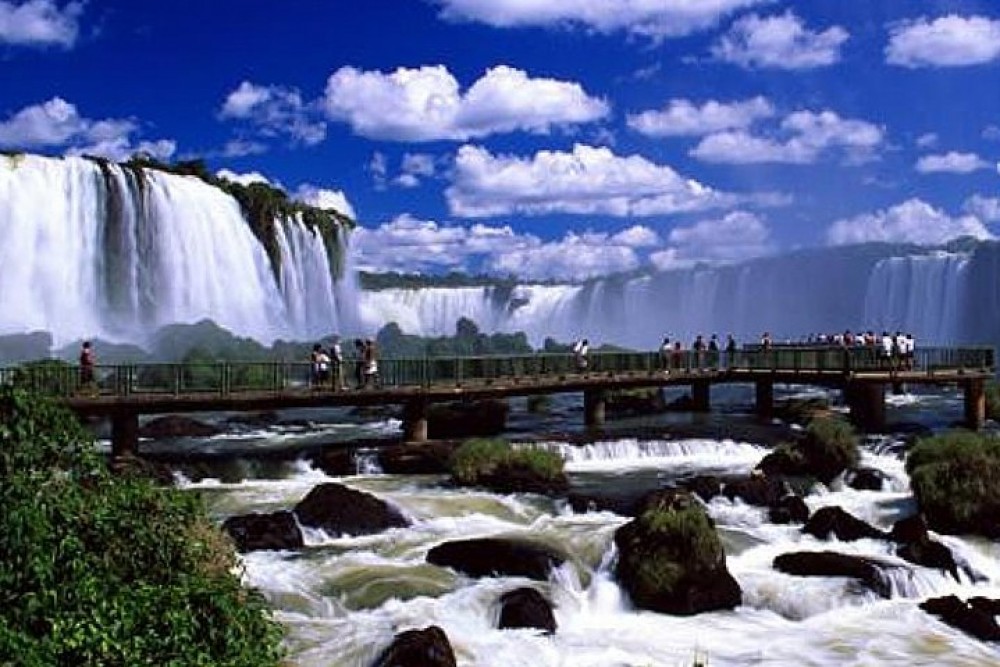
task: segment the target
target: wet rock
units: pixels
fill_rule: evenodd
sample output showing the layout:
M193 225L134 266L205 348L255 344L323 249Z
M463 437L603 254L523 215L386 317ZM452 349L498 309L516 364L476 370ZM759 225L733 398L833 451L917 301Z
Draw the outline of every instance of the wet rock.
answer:
M769 520L773 523L780 524L799 523L803 523L807 521L810 513L807 505L801 497L793 494L788 494L778 501L778 503L769 509Z
M933 598L920 604L921 609L939 618L948 625L959 629L983 641L1000 641L1000 629L995 618L995 614L991 613L1000 602L983 598L975 598L976 604L967 603L952 595L943 597Z
M784 573L801 576L841 576L854 578L862 582L882 597L889 598L892 591L888 580L881 570L886 565L874 559L828 551L822 552L792 552L779 555L773 561L774 568Z
M925 521L921 515L917 514L897 521L891 530L889 537L896 542L905 543L917 542L929 539L928 529Z
M337 448L335 449L327 449L314 453L311 457L314 466L318 468L329 476L336 477L357 474L357 465L355 459L355 450L350 448Z
M408 630L397 634L392 642L374 663L374 667L456 667L456 661L453 649L444 631L439 626L430 626L423 629Z
M641 502L637 518L616 530L614 539L619 552L615 575L637 607L676 615L691 615L707 611L733 608L741 604L742 590L726 568L725 555L711 519L691 493L681 490L666 489L652 493Z
M943 544L935 540L928 539L906 544L897 547L896 554L907 561L924 566L943 570L949 572L955 580L959 582L958 568L951 550Z
M723 495L730 499L739 498L748 504L761 507L770 507L776 505L791 491L784 481L778 478L755 474L745 478L726 481L723 487Z
M527 462L514 460L498 465L495 470L481 474L476 486L482 486L498 493L534 493L552 496L564 495L569 490L569 481L565 474L561 472L556 475L544 474Z
M370 494L355 490L339 484L327 483L315 487L296 505L293 511L302 525L322 529L331 534L363 535L377 533L390 528L408 526L409 522L396 508Z
M818 509L808 520L802 530L820 539L829 539L831 534L841 541L853 541L865 538L885 539L887 535L882 531L848 513L838 506L829 506Z
M616 495L607 495L576 493L568 493L567 500L574 511L580 513L603 511L609 511L624 516L634 516L639 494L631 494L624 492Z
M279 414L270 410L265 412L243 413L238 413L227 417L226 423L239 425L252 428L263 428L271 426L279 422Z
M662 413L667 410L667 406L662 388L642 388L629 390L613 391L608 393L606 401L606 414L616 417L639 416Z
M403 444L380 448L378 452L379 465L385 473L409 475L418 474L445 474L449 472L449 461L453 451L458 447L456 442L433 441L416 444Z
M557 627L551 603L536 589L528 587L522 587L503 594L500 600L501 610L498 627L502 629L531 628L542 630L547 634L554 634Z
M498 538L480 538L475 539L447 542L432 548L426 556L427 562L442 567L449 567L473 577L506 576L523 576L535 580L544 581L548 579L550 571L564 562L564 557L547 547L532 542Z
M880 471L873 468L864 467L851 470L845 475L845 483L850 487L857 490L871 490L878 491L882 490L887 479L885 475Z
M288 510L265 514L250 514L230 517L223 523L222 528L233 540L240 553L259 550L278 550L297 549L303 547L303 536L294 515Z
M446 439L500 435L505 429L510 406L503 400L483 400L477 401L454 402L445 404L431 404L427 410L428 437L432 439Z
M176 437L210 437L220 434L222 430L212 425L181 415L167 415L162 417L154 418L140 427L139 432L140 437L156 439Z
M712 475L699 475L680 481L679 484L682 488L686 489L699 496L703 502L708 502L722 492L722 481L719 477Z

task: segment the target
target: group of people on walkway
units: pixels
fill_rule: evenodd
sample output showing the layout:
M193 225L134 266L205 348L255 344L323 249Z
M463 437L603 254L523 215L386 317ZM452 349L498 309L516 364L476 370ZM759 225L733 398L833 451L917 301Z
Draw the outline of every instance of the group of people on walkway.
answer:
M706 342L704 334L697 334L689 350L686 351L680 338L672 341L669 335L664 337L659 348L660 367L665 372L676 371L682 369L710 369L715 370L732 364L738 349L737 342L732 334L728 334L724 347L720 343L718 335L713 333Z
M348 389L345 365L346 361L340 337L334 336L329 348L325 348L319 343L314 344L310 357L310 383L316 390L331 385L335 390L344 391ZM355 351L354 364L354 378L356 388L377 387L381 385L376 342L372 338L364 339L356 338L353 343Z
M873 330L854 332L848 329L841 333L827 334L810 334L797 344L808 346L830 346L848 349L869 349L873 357L877 358L881 365L892 366L908 370L914 367L916 340L913 334L897 331L893 334L886 329L879 335Z

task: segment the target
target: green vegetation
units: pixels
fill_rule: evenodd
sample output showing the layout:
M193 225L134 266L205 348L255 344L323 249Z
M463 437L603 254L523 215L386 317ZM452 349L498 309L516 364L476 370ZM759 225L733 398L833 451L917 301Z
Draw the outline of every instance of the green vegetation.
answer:
M208 519L198 496L159 486L135 475L112 476L103 458L95 452L92 439L71 413L44 398L13 387L0 388L0 660L17 656L17 664L29 667L55 665L203 665L254 666L280 663L282 628L272 620L262 597L240 586L233 547Z
M467 318L460 318L456 323L456 332L454 336L426 337L405 334L396 323L391 323L383 327L378 333L376 339L381 355L388 357L409 357L409 358L507 354L529 354L534 351L523 332L512 334L482 334L475 322Z
M515 449L506 441L495 439L480 439L467 440L453 453L450 462L451 472L454 480L460 485L476 485L507 469L520 468L530 470L538 477L545 480L557 480L563 477L564 460L556 453L537 449Z
M1000 419L1000 385L995 381L988 381L985 386L986 412L986 418L996 421Z
M791 443L781 443L761 462L760 466L766 474L793 475L811 476L827 484L845 470L856 466L860 459L857 436L852 426L839 416L824 415L813 417L801 439Z
M915 497L930 526L936 530L949 533L975 533L995 538L1000 536L1000 485L996 484L1000 476L1000 439L994 436L964 431L957 431L920 440L908 454L906 465Z

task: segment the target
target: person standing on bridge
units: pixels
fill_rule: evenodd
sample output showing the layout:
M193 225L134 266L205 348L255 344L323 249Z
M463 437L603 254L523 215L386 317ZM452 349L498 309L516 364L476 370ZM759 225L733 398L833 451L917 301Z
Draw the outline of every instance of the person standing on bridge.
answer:
M659 348L659 356L661 368L667 375L670 371L671 343L669 336L665 336Z
M332 368L332 380L335 390L344 391L347 389L345 378L344 363L344 356L340 336L334 335L332 339L329 355Z
M355 362L355 376L356 388L361 389L364 385L365 358L366 343L361 339L357 337L354 341L355 353L356 357Z
M588 340L585 338L576 342L573 347L576 369L579 372L583 372L587 370L588 364L589 344Z
M96 358L90 341L83 341L79 358L79 376L81 389L93 390L95 387L95 372Z
M726 355L726 364L727 368L733 368L735 364L737 350L738 348L737 343L732 333L730 333L727 338L726 349L725 347Z

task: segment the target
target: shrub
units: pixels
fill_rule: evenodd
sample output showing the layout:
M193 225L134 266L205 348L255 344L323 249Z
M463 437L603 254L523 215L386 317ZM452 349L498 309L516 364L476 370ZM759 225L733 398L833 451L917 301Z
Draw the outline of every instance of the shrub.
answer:
M846 469L856 466L860 459L857 434L848 422L838 417L815 418L809 423L801 449L810 467L822 481L828 482Z
M18 655L19 664L28 666L61 664L114 665L163 664L190 665L275 665L280 659L281 628L272 619L260 595L242 587L235 571L236 558L232 547L207 518L198 496L156 486L144 477L111 475L88 435L68 411L44 399L10 387L0 389L0 656Z
M957 431L920 440L909 453L906 465L915 497L930 526L936 530L949 533L974 533L1000 538L1000 486L995 482L1000 476L1000 441L996 437L964 431Z
M1000 421L1000 384L994 381L988 381L985 386L986 412L986 418L996 421Z
M563 477L563 459L556 453L538 449L514 449L506 441L495 439L471 439L466 441L453 453L450 463L452 475L456 482L463 485L472 485L479 484L505 470L518 469L525 469L544 480L555 480Z

